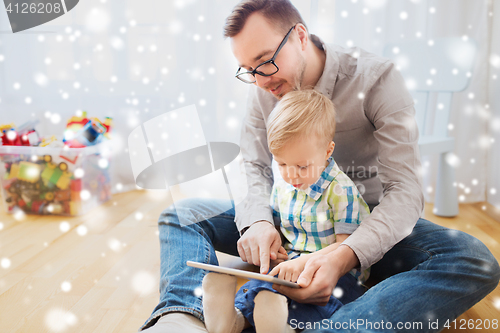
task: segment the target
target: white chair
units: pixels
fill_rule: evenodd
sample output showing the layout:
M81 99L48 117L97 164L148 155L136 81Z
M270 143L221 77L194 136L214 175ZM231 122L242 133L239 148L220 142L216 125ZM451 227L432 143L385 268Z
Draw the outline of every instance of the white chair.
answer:
M454 168L449 162L450 153L454 150L454 138L448 135L448 129L452 98L454 92L463 91L469 84L476 48L475 41L458 38L444 38L432 41L422 40L410 40L387 44L384 49L384 56L393 60L407 83L407 87L415 100L416 117L419 131L419 146L421 155L439 154L439 164L436 184L434 214L440 216L450 217L458 215L458 202Z

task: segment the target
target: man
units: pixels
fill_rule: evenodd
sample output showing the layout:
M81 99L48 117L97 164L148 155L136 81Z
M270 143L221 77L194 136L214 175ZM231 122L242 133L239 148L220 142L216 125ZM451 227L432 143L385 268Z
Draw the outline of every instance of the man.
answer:
M215 200L186 200L163 212L159 221L162 263L161 268L160 303L142 329L150 327L146 332L174 332L178 328L186 332L203 332L201 297L194 290L200 286L205 272L185 266L185 261L190 260L217 264L214 249L239 256L245 261L260 266L261 272L267 272L271 261L279 259L280 236L275 228L269 201L269 195L273 180L268 175L272 157L267 149L266 134L267 118L277 101L291 90L313 87L330 98L337 107L337 122L335 160L359 187L372 212L336 251L307 262L297 282L304 287L297 290L276 286L277 290L295 300L306 303L325 304L340 277L356 267L363 269L372 266L371 276L381 281L370 289L360 298L344 306L333 315L329 326L320 326L325 331L394 331L409 325L420 331L439 331L447 321L454 319L488 294L498 284L500 269L495 259L484 245L472 236L444 228L420 218L424 204L419 175L418 132L414 118L413 102L399 73L389 61L359 49L347 49L323 44L318 37L310 35L298 12L288 0L246 0L237 5L226 21L225 36L231 39L233 53L240 66L236 75L242 81L255 84L250 91L248 108L242 132L241 145L250 192L242 204L215 217L186 227L179 226L179 216L187 218L215 210L221 203Z

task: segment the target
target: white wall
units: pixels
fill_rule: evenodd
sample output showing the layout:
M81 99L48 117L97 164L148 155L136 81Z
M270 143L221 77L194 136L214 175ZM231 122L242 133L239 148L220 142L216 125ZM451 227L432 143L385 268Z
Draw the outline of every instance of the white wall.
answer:
M491 182L487 184L487 174L491 179L498 178L488 156L497 146L490 146L490 133L487 126L493 122L493 116L486 106L493 103L488 99L493 95L498 98L497 94L488 94L488 81L490 77L490 42L495 39L492 35L494 29L498 40L498 22L495 28L490 29L490 24L494 16L490 16L491 0L365 0L336 0L333 5L329 4L334 23L317 29L319 36L326 36L325 40L347 47L357 46L374 53L381 55L385 44L402 40L417 39L430 40L443 37L455 37L472 38L477 42L478 50L469 88L454 95L450 120L450 135L454 137L456 143L454 152L459 163L456 169L456 177L460 202L476 202L486 200L486 190L491 186L499 186ZM437 163L437 157L423 157L425 196L427 201L433 201ZM499 1L494 1L497 8ZM497 165L500 158L496 157Z

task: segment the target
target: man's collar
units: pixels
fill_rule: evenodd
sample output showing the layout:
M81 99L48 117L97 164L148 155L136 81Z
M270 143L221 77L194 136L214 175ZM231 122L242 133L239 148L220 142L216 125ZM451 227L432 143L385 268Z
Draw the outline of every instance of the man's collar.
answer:
M297 189L292 185L287 183L285 189L285 193L288 193L292 191L303 191L310 197L314 200L318 200L321 196L325 190L335 178L339 172L339 170L332 156L328 160L329 164L327 166L323 171L321 175L317 181L304 190Z
M311 34L311 40L316 46L324 51L326 55L325 64L322 75L316 84L314 89L318 91L326 96L330 99L332 99L333 92L339 68L339 60L337 55L335 51L321 40L320 38L315 35Z

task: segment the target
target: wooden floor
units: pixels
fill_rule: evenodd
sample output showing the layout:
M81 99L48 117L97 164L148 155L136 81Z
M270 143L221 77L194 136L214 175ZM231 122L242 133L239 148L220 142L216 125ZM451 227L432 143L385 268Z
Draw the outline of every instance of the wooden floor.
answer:
M13 216L0 211L0 332L121 332L136 332L152 312L158 301L159 265L159 245L156 221L161 211L171 203L165 193L150 191L137 191L115 195L112 200L84 216L75 218L28 215L23 220L16 220ZM483 241L496 257L500 260L500 223L494 219L496 212L492 206L487 205L483 211L483 204L461 205L459 217L451 219L436 218L432 213L432 205L426 206L426 218L444 226L465 231ZM466 332L470 330L459 330L460 319L500 320L500 288L498 288L457 320L457 329L449 331Z

